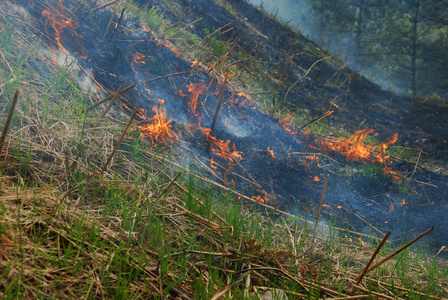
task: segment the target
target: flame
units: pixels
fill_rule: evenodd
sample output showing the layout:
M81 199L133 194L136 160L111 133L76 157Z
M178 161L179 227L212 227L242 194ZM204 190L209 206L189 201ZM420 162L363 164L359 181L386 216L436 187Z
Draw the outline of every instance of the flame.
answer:
M361 237L358 238L360 242L363 247L367 246L367 243L363 241Z
M192 68L196 68L202 66L202 62L195 60L194 60L191 65L190 67Z
M276 157L273 150L270 149L270 147L268 147L267 150L269 156L275 159L276 159Z
M294 120L294 117L288 113L283 119L279 119L279 124L281 124L284 130L293 135L295 135L299 132L297 131L293 131L292 124Z
M236 95L237 96L239 97L235 98L235 95L232 93L228 100L225 101L228 103L230 103L231 107L236 109L240 108L246 104L250 103L251 97L249 94L246 94L242 92L241 92Z
M133 59L135 63L144 64L146 64L146 62L142 60L146 57L146 56L138 52L137 51L134 55L134 59Z
M318 182L322 180L318 177L320 176L315 175L317 176L314 176L313 181L316 182Z
M226 171L223 176L224 181L227 182L227 176L231 171L235 164L238 164L242 159L242 152L237 151L235 144L230 147L230 140L222 140L215 137L211 135L211 128L204 128L200 126L200 120L196 126L206 137L210 144L210 151L219 158L228 162L228 167ZM213 160L213 164L216 165L214 162Z
M217 163L213 160L215 159L211 158L210 163L211 168L215 170L217 170Z
M179 139L176 133L172 129L171 120L167 120L166 116L162 109L164 101L159 99L158 104L154 106L152 110L155 114L152 118L150 118L143 116L143 119L149 120L151 122L149 123L138 127L142 133L143 137L147 138L151 138L152 143L156 144L160 142L167 144L167 141L175 141ZM139 116L142 116L140 113Z
M394 209L394 208L393 204L390 204L389 208L388 213L391 213Z
M357 131L350 137L348 139L340 138L336 140L317 140L321 145L316 147L312 146L310 147L325 151L331 151L338 152L346 156L348 161L358 160L358 159L364 162L375 162L384 163L389 160L389 155L385 155L385 151L388 146L396 142L398 138L398 134L394 134L393 138L377 146L366 145L365 142L369 133L374 133L374 129L366 129Z
M179 90L179 95L183 97L187 96L191 101L187 103L190 108L191 113L197 116L197 111L198 97L207 90L207 86L205 84L199 83L193 83L187 86L190 95L186 95L182 90Z
M55 30L55 40L58 46L59 50L67 54L70 54L66 48L61 44L63 30L66 28L77 29L77 24L72 23L72 19L68 18L64 15L65 9L63 5L63 0L59 0L59 8L57 9L53 7L46 9L42 11L41 16L47 18L51 27ZM76 32L73 33L77 36Z
M401 206L406 205L404 204L408 204L405 199L402 199Z
M256 200L262 203L268 202L268 196L267 192L263 190L262 192L263 196L262 198L260 195L254 196L252 196L252 199Z

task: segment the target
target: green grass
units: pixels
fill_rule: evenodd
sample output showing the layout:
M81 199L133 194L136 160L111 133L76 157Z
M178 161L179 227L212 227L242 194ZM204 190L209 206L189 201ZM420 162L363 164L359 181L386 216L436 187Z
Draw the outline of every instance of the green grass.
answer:
M91 128L103 108L88 112L89 94L81 90L71 76L70 66L63 68L51 67L49 78L41 77L39 71L31 66L45 63L34 56L38 43L26 49L9 45L17 29L10 27L1 41L0 47L14 68L12 72L2 63L1 82L9 82L3 88L3 97L10 100L16 88L20 87L21 95L9 132L11 137L6 158L1 164L0 224L0 291L2 299L31 298L102 298L125 299L175 298L184 293L195 299L209 299L219 291L233 284L224 297L228 299L249 299L254 288L261 292L265 288L282 289L290 293L305 294L308 299L321 299L324 294L319 287L324 285L344 296L343 287L347 279L361 272L378 242L373 236L368 239L370 246L362 246L356 236L337 231L333 223L324 226L322 219L317 227L302 217L285 219L244 200L238 200L217 187L194 167L178 169L168 148L155 148L135 131L130 131L110 166L102 176L98 174L124 126L109 120L101 121L99 131ZM419 251L406 251L368 275L364 285L371 292L386 293L383 287L400 297L419 300L422 292L435 296L446 296L447 270L445 262L426 255L423 249ZM149 17L162 24L166 24L157 10L149 10ZM1 104L0 124L4 124L8 108L7 102ZM171 188L161 193L179 170L182 175ZM74 169L70 167L81 146L85 147ZM32 81L35 85L18 84L25 79ZM382 251L380 255L392 252L390 248ZM29 59L37 59L33 65ZM10 81L14 76L20 80Z

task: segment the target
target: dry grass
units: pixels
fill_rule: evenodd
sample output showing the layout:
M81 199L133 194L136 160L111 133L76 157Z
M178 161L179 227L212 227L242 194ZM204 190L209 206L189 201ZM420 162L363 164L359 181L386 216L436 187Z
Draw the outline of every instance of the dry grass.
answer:
M4 39L0 45L1 115L0 124L4 124L13 92L20 87L21 95L2 156L0 206L0 298L110 298L133 299L163 298L168 299L218 299L220 295L235 299L249 298L252 292L261 294L268 290L282 289L292 299L300 298L327 299L345 297L344 286L361 272L378 242L375 238L362 237L370 244L363 246L357 238L337 231L329 225L315 225L300 218L282 218L267 206L256 208L251 202L237 201L231 191L215 183L199 172L181 165L170 158L171 149L151 147L149 141L141 140L137 129L131 129L103 175L99 174L130 117L116 109L94 129L94 125L105 106L86 113L87 106L100 100L94 93L84 92L73 78L73 69L54 65L41 45L17 25L13 27L4 2L0 7L0 27L3 33L11 31L8 47ZM444 263L415 252L405 251L398 259L387 262L364 280L357 299L373 297L373 291L382 297L420 299L424 293L429 297L447 294L447 272ZM179 172L183 173L176 179L174 175Z

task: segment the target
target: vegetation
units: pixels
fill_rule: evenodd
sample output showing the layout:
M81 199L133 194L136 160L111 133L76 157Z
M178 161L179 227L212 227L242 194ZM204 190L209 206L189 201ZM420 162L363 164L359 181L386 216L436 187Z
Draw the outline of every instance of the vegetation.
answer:
M78 71L75 60L59 67L54 65L49 50L31 33L11 24L3 13L5 4L0 4L0 31L6 33L0 42L0 79L1 109L0 124L5 124L14 92L20 89L20 95L1 155L0 175L0 299L45 299L50 298L179 299L256 299L269 291L278 295L287 294L290 299L351 299L346 294L346 283L354 280L362 271L380 240L372 236L337 230L336 222L309 221L304 217L288 215L266 206L260 206L247 197L223 188L193 168L184 168L170 158L174 154L168 147L154 146L132 125L115 154L113 150L129 117L117 109L108 113L112 118L100 119L106 106L90 107L100 101L98 96L83 90L75 78ZM412 250L407 249L367 275L359 288L359 295L356 299L381 297L414 299L446 297L448 273L445 261L426 255L424 247ZM163 30L168 24L155 8L150 8L149 18ZM215 51L220 48L219 42L211 40L210 47ZM386 246L379 255L383 257L394 250Z

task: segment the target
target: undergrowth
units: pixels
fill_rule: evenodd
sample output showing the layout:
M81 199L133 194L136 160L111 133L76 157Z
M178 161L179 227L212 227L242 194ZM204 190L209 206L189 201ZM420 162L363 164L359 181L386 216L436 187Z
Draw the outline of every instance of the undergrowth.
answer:
M7 33L0 42L1 115L0 124L5 124L13 93L19 88L20 96L2 153L0 187L0 298L45 299L49 298L182 299L256 299L269 291L278 295L287 294L290 299L348 299L346 283L351 282L360 274L380 240L372 235L357 235L339 231L333 223L281 214L277 211L258 207L246 197L236 197L221 188L195 168L183 168L171 159L171 149L152 146L149 140L142 139L136 128L131 128L108 167L101 171L117 142L122 128L130 117L117 110L113 111L114 118L101 120L98 127L94 126L105 106L89 110L90 105L99 101L99 96L83 91L74 79L69 66L55 67L50 59L40 54L43 46L34 38L24 35L20 27L12 26L1 13L1 31ZM424 249L416 251L405 251L367 275L362 283L358 298L381 297L415 299L441 297L447 294L447 269L444 261L426 255ZM158 10L150 10L150 17L161 23ZM390 247L380 252L381 257L392 251Z

